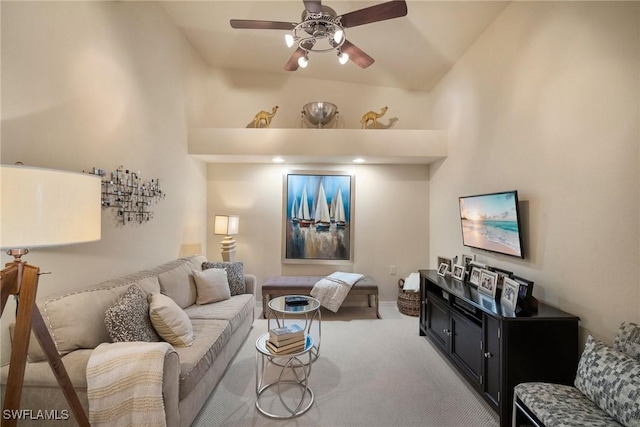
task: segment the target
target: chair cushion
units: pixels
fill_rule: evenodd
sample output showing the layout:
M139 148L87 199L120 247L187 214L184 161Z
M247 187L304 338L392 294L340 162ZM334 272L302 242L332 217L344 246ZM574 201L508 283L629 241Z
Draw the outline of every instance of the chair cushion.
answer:
M246 293L246 289L243 270L243 262L202 262L202 271L211 268L224 268L227 272L231 296L238 295Z
M128 342L133 341L156 342L160 340L150 321L149 314L149 305L145 293L136 285L131 285L127 290L105 313L104 322L110 337L113 342Z
M198 305L194 305L185 309L185 311L190 319L200 319L223 320L230 322L230 328L231 332L235 332L240 327L247 317L254 318L255 300L252 294L244 294L233 296L227 300L221 301L214 304Z
M620 351L640 361L640 325L629 322L623 322L619 328L613 344L613 348L618 351Z
M576 387L604 411L627 427L640 427L640 362L625 354L607 346L593 337L589 336L579 363L575 383Z
M537 382L519 383L514 390L515 394L534 415L547 427L562 426L607 427L617 427L621 425L610 417L576 388L566 385Z

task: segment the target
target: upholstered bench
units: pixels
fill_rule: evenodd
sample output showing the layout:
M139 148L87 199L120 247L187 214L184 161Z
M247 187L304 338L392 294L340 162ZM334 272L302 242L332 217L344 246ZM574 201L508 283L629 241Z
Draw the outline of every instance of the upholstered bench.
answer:
M286 295L309 295L314 285L325 276L280 276L268 279L262 286L263 316L266 316L266 308L269 300L276 297ZM369 307L375 307L377 318L380 318L379 310L378 291L378 285L370 278L366 276L357 282L352 286L348 295L366 295Z
M589 336L579 363L574 386L538 382L520 383L514 389L513 427L528 424L550 427L558 426L603 427L613 426L640 427L640 326L629 322L624 322L619 329L612 348L607 346L593 337Z

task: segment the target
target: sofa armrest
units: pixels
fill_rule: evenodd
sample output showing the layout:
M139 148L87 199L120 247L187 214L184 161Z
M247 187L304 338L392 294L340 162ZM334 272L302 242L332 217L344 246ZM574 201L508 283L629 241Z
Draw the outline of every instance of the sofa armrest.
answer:
M249 274L244 274L244 277L246 289L245 293L248 294L252 294L255 298L256 285L257 279L255 275Z
M180 425L179 400L179 386L180 364L180 360L176 350L172 351L168 351L165 356L163 375L163 393L167 426L175 426Z

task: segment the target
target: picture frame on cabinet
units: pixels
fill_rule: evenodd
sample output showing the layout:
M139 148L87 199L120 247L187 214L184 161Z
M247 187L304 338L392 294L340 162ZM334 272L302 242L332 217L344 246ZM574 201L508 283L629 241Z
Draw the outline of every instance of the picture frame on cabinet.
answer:
M480 273L480 281L478 285L478 291L486 294L495 297L497 289L497 273L484 269Z
M519 292L519 283L512 279L507 277L508 278L504 278L502 293L500 302L502 306L514 311L516 311Z
M481 268L476 266L472 266L471 269L469 277L469 282L474 285L479 286L481 272L484 270Z
M443 277L445 276L448 269L448 264L444 262L443 262L441 263L440 263L437 273L438 275Z
M452 276L454 279L459 280L464 280L465 276L465 271L466 271L464 266L460 264L455 264L453 267Z
M469 268L469 264L473 261L475 261L475 255L472 255L462 254L461 259L461 263L465 268L467 271Z
M489 267L488 269L491 271L496 272L498 275L496 284L498 289L503 289L503 283L505 278L512 278L513 276L513 272L499 268L495 267Z
M518 298L522 300L522 301L526 303L530 301L532 297L532 293L534 282L515 275L511 278L518 283L519 287Z
M448 270L448 271L452 271L453 263L451 258L446 257L438 256L437 261L437 265L439 266L438 270L440 270L440 267L442 263L443 263L447 264Z

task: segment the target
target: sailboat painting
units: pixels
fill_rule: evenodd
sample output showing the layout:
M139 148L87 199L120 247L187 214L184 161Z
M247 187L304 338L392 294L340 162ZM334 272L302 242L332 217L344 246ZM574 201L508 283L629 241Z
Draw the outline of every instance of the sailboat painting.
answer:
M354 178L351 174L343 172L322 172L296 171L285 174L283 204L284 230L283 245L283 263L319 263L352 262L353 250L352 242L354 203Z

